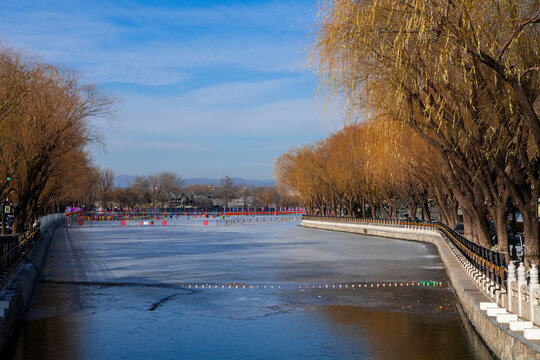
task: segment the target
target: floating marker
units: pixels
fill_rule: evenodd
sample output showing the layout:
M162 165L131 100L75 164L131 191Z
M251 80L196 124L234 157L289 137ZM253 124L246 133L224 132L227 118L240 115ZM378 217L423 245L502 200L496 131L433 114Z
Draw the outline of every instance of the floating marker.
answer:
M395 287L412 286L435 287L443 287L445 283L431 280L427 281L424 280L416 282L396 282L392 283L388 282L374 283L329 284L314 284L310 285L294 284L284 284L283 289L314 289L320 288L344 289L342 288L356 290L356 287L360 288L365 287ZM218 289L220 286L223 290L224 288L249 289L262 288L281 289L282 285L268 285L246 284L238 284L234 283L230 284L214 284L206 283L202 284L181 284L182 287L208 289L213 288Z

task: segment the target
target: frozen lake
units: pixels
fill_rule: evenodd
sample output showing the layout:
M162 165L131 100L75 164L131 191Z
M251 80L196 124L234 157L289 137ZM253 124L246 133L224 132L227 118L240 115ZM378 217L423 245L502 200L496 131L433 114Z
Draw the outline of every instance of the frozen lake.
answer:
M16 343L8 357L15 359L239 359L319 358L324 359L457 359L490 358L477 336L460 321L453 292L449 287L358 287L359 284L414 282L428 280L447 282L444 270L435 248L426 244L301 228L297 222L263 223L228 226L211 221L207 227L199 220L181 220L158 227L101 223L58 230L51 246L44 271L47 281L39 284Z

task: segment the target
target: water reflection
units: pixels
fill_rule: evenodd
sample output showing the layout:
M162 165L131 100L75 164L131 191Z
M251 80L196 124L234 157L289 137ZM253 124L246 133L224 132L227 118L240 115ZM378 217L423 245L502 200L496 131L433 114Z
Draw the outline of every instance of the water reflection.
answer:
M472 359L481 354L481 358L486 359L491 358L482 344L473 344L465 338L462 327L453 314L423 314L382 310L370 308L334 305L317 308L318 312L332 322L338 324L333 328L341 336L354 336L363 341L368 349L367 358L374 359ZM477 350L472 346L478 346Z
M79 346L84 340L81 335L84 331L77 320L83 308L81 304L81 291L85 290L78 287L66 287L39 283L35 292L41 295L33 298L30 306L32 310L28 313L20 331L19 340L14 349L7 349L14 352L12 358L21 359L50 359L57 358L59 348L62 348L63 358L74 359L81 358L82 354Z

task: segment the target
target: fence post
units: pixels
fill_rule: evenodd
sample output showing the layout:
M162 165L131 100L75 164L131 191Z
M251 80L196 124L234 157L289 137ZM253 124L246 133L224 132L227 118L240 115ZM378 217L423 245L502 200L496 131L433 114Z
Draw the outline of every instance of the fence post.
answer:
M516 268L514 263L510 262L507 269L508 278L507 279L507 309L510 313L512 309L512 302L513 298L512 293L512 284L516 282Z
M520 262L520 264L517 270L518 276L517 280L518 290L518 316L523 317L522 300L521 302L522 296L522 285L527 285L525 268L523 262Z
M529 295L530 311L530 321L534 323L535 315L535 307L533 294L534 290L540 288L538 277L539 274L537 265L533 264L531 269L530 272Z

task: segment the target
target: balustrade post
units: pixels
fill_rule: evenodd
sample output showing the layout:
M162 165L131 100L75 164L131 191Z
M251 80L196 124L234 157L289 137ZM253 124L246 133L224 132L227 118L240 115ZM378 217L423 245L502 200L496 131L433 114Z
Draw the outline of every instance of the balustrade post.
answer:
M540 288L539 280L538 279L539 273L538 268L536 264L533 264L531 269L530 272L529 293L530 313L530 321L534 323L535 317L535 310L536 310L533 293L536 289Z
M526 285L527 284L526 277L526 273L525 268L523 262L520 262L520 264L517 270L518 276L517 280L518 290L518 316L523 317L523 311L526 309L522 309L522 285Z
M507 309L510 313L511 312L512 306L512 302L513 298L512 293L512 284L516 282L516 269L515 265L511 260L507 268L507 275L508 273L507 282Z

